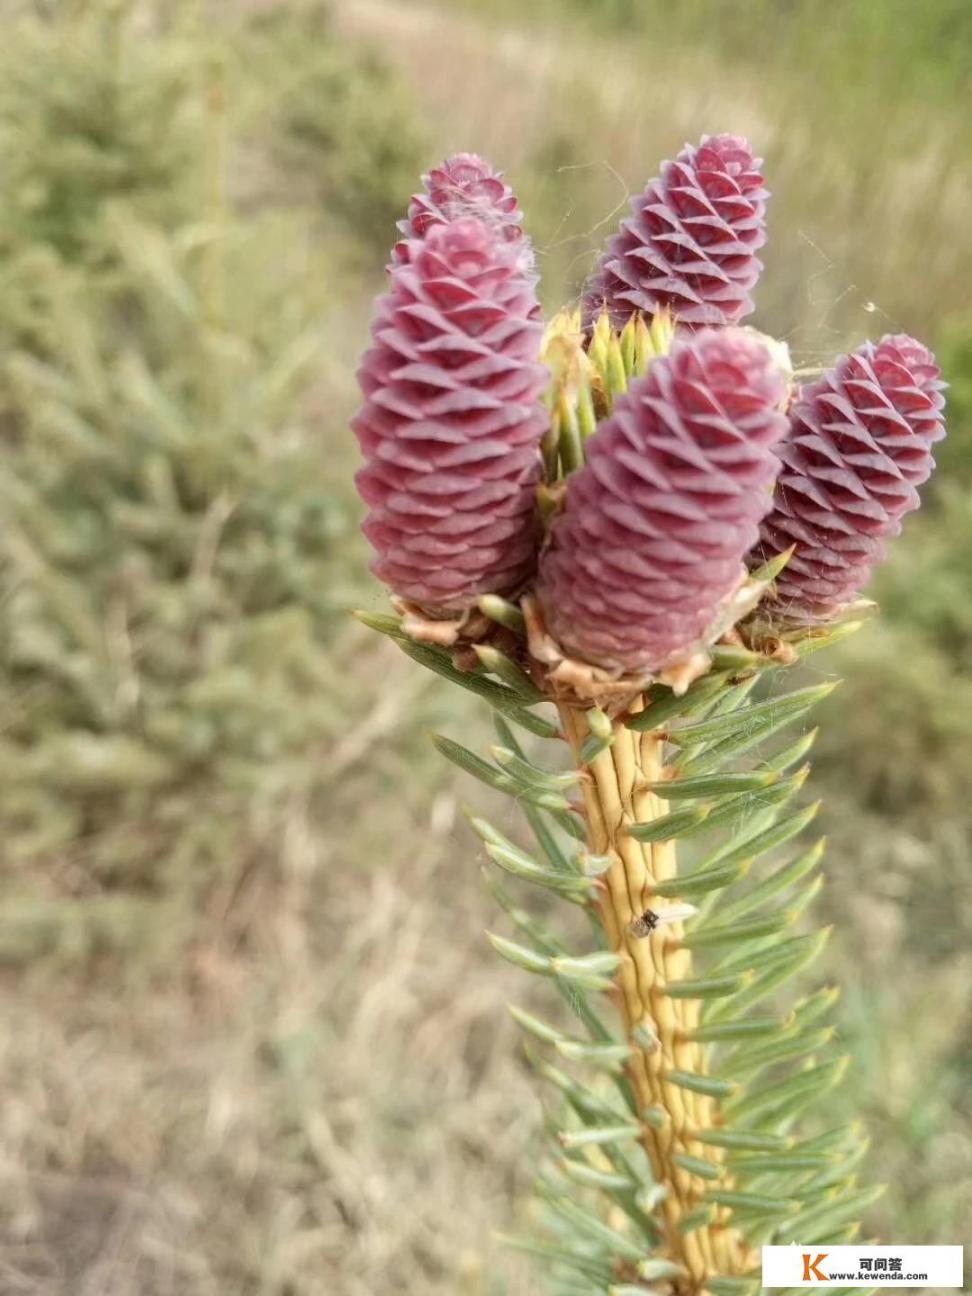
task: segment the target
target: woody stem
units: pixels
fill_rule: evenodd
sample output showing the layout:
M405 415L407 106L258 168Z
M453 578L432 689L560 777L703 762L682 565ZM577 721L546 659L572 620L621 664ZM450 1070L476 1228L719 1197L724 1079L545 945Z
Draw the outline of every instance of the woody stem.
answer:
M648 788L664 777L664 741L652 732L637 733L615 722L612 744L587 764L583 790L589 850L614 859L603 879L598 911L611 949L621 957L618 999L631 1051L628 1073L643 1121L643 1144L657 1182L667 1190L660 1208L666 1256L684 1268L688 1277L675 1285L680 1296L703 1292L707 1276L740 1274L752 1261L739 1231L727 1223L727 1210L717 1211L712 1221L685 1233L679 1227L704 1199L705 1180L679 1166L672 1158L683 1153L716 1162L722 1153L698 1141L697 1134L719 1122L715 1100L669 1080L672 1072L706 1075L706 1048L685 1037L699 1025L700 1000L669 997L666 988L692 977L692 954L680 945L682 924L661 925L645 936L631 931L632 922L659 902L654 899L654 885L678 876L675 842L640 843L625 832L629 825L652 821L667 812L667 803ZM584 712L562 704L561 721L577 762L589 732ZM658 1042L646 1049L633 1035L639 1025L647 1027Z

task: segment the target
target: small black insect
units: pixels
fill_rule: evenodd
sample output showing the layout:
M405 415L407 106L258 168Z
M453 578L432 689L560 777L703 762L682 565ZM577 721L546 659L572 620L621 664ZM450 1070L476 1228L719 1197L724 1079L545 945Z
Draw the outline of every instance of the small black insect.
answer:
M697 911L695 906L688 904L678 904L667 907L660 912L648 908L637 918L630 923L628 929L629 933L637 938L643 938L648 936L658 927L680 922L695 915Z
M637 918L632 921L629 926L629 932L634 936L640 938L647 937L658 926L660 915L653 910L648 908Z

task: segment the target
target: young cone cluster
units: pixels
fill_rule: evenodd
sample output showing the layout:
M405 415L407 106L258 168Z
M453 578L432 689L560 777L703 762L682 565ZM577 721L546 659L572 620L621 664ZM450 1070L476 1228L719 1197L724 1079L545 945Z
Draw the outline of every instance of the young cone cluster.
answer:
M459 153L451 157L422 177L424 190L412 196L407 215L398 226L404 237L393 250L392 263L401 263L409 259L409 240L423 239L431 228L467 216L475 217L494 230L505 241L518 244L525 269L531 263L532 255L521 228L522 214L512 190L484 159L473 153Z
M631 203L631 211L609 243L585 291L584 316L589 325L604 308L618 330L636 310L648 316L668 307L682 328L736 324L754 309L750 295L763 266L754 253L765 243L765 210L768 197L760 171L761 161L754 157L746 140L733 134L705 136L697 147L688 144Z
M735 324L750 308L767 193L746 141L722 134L685 150L635 202L587 294L587 327L566 312L552 324L540 366L541 324L515 199L484 161L462 154L430 174L409 213L360 374L365 403L354 424L367 462L358 477L378 574L400 598L401 617L358 614L420 664L492 705L497 740L484 758L442 734L434 739L443 756L516 804L530 830L530 847L477 816L470 821L490 862L516 883L540 887L589 914L595 948L574 950L491 875L490 885L514 932L489 938L502 958L554 985L567 1007L556 1024L515 1009L536 1073L559 1097L552 1156L538 1175L537 1235L512 1242L543 1259L556 1296L757 1296L761 1243L850 1243L878 1190L859 1186L856 1168L867 1147L855 1123L837 1127L816 1109L842 1080L848 1059L834 1053L831 986L792 1000L781 996L823 950L829 930L806 930L803 918L819 888L823 842L796 844L817 810L797 805L815 732L783 736L835 687L828 682L756 692L762 679L855 628L818 624L853 598L933 466L929 447L944 433L939 372L929 351L905 336L862 346L804 392L788 418L782 346ZM691 837L702 843L698 863L687 871L677 846ZM535 749L556 745L549 763Z
M796 550L777 582L778 609L787 618L803 622L825 620L850 603L868 581L872 567L886 556L883 541L900 533L902 516L920 505L917 488L927 480L934 466L930 447L944 435L942 387L938 366L926 347L906 335L885 336L877 345L867 342L839 360L821 379L804 389L792 411L790 432L778 451L782 464L772 511L764 521L755 560L759 562L794 545Z
M655 361L619 401L587 445L587 464L568 478L565 512L555 520L540 565L538 591L548 630L570 655L607 667L633 672L660 669L713 638L722 603L737 589L744 574L743 560L755 541L780 464L772 450L787 428L779 409L785 384L765 345L741 329L707 330L675 343L669 355Z
M548 419L540 400L547 373L537 361L542 329L533 278L520 271L513 247L477 219L467 218L431 227L425 238L408 243L408 257L391 271L391 288L378 304L370 346L358 374L366 402L352 424L367 461L355 480L370 510L363 529L379 554L372 570L396 592L432 614L467 610L481 594L514 592L534 570L537 541L535 489L540 475L539 443Z

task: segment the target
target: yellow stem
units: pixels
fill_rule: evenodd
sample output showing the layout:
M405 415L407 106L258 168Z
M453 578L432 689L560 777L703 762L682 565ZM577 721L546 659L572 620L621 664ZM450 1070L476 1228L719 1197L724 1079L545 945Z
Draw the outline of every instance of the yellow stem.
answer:
M689 1277L673 1286L680 1296L694 1296L704 1290L707 1276L738 1274L755 1263L739 1231L728 1223L729 1212L721 1209L713 1222L684 1234L678 1229L682 1219L703 1202L706 1181L674 1164L673 1157L680 1153L719 1161L721 1151L699 1142L695 1135L717 1123L718 1111L714 1100L666 1080L671 1069L706 1075L706 1048L685 1038L699 1023L699 1001L669 998L664 992L666 985L692 977L692 952L680 946L681 924L663 925L644 937L633 934L629 926L653 904L654 885L678 875L674 841L641 844L624 832L628 825L647 822L667 812L667 804L646 786L664 777L663 742L651 732L640 734L616 723L613 744L588 764L583 790L589 850L614 857L614 862L605 875L599 912L611 949L620 955L619 987L622 1014L631 1049L629 1076L641 1113L655 1107L665 1113L660 1125L644 1123L643 1144L658 1183L668 1189L661 1210L666 1256L683 1267ZM589 732L584 712L562 704L561 721L577 761ZM641 1023L651 1028L658 1044L649 1051L637 1043L632 1033Z

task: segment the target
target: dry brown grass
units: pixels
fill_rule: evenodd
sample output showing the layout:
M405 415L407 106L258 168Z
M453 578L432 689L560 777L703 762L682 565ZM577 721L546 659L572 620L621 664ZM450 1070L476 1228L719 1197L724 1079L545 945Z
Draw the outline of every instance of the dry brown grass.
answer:
M317 820L296 805L278 859L234 878L212 904L212 921L186 966L148 982L132 968L117 981L72 988L45 972L9 993L0 1056L7 1096L0 1115L4 1215L0 1231L0 1292L56 1296L160 1296L164 1293L348 1293L454 1291L460 1274L469 1292L481 1292L490 1229L506 1221L521 1190L525 1148L534 1136L538 1106L514 1053L513 1028L500 1007L517 980L488 960L482 935L485 908L451 788L409 778L427 759L383 731L390 696L414 706L415 678L407 663L383 648L365 650L368 671L382 672L389 688L374 713L370 744L341 758L341 785ZM378 786L410 788L364 813Z
M521 25L488 27L458 7L402 4L392 0L348 0L335 10L345 32L373 39L418 89L440 153L475 148L506 168L522 199L539 251L550 305L577 287L630 192L638 191L661 159L706 131L733 130L748 135L763 156L772 191L767 267L756 298L761 323L789 340L804 359L827 359L846 341L901 327L927 335L942 319L968 307L959 270L968 260L965 226L972 190L966 159L968 125L958 103L953 114L904 96L843 116L848 96L828 93L826 68L802 67L800 77L774 68L774 46L764 44L765 76L714 57L708 50L668 46L664 29L623 40L611 35L579 35L571 21L531 23L527 7ZM881 69L862 65L859 78Z

